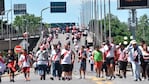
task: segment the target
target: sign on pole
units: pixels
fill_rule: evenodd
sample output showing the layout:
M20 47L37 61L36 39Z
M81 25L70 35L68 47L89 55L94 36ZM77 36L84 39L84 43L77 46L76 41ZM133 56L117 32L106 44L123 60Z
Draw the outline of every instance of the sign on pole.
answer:
M66 11L66 2L51 2L50 5L50 9L51 13L65 13Z
M26 14L26 4L14 4L14 12L15 16L17 14Z
M18 45L16 45L14 49L15 54L16 53L20 53L22 50L23 49L22 46Z

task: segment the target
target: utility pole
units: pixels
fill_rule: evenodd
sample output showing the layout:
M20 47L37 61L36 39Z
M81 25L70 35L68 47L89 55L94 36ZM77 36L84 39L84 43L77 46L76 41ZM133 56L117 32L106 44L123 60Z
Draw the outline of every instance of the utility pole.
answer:
M104 38L105 42L107 39L106 36L107 38L106 33L106 4L105 0L104 1Z
M111 44L111 5L110 0L109 1L109 40Z
M101 17L100 26L100 32L101 38L101 42L103 42L103 35L102 22L102 0L100 0L100 19Z
M136 27L136 9L132 9L131 12L132 10L132 29L133 27L134 31L132 31L133 39L136 39L136 33L135 35Z

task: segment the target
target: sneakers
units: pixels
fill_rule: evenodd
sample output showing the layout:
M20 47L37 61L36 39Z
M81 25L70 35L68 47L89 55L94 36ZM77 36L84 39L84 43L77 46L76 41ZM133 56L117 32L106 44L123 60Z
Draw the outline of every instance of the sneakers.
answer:
M139 80L142 81L142 80L139 76Z
M136 79L134 79L134 81L139 81Z
M142 81L142 79L140 78L136 79L133 81L138 81L138 80Z
M113 80L117 77L114 76L110 76L109 80Z
M11 79L10 82L15 82L14 79Z
M49 78L52 80L54 80L54 78L52 77Z
M62 80L65 80L64 76L63 78L62 76Z

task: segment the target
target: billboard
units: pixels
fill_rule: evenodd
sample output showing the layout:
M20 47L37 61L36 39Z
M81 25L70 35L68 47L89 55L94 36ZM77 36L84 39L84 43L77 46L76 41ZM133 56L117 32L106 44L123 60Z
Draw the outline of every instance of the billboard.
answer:
M4 4L4 0L0 0L0 15L5 15L3 14L5 13L2 14L2 13L5 9Z
M26 14L26 4L14 4L14 14Z
M148 8L149 6L149 0L118 0L118 9L135 9Z
M50 9L51 13L65 13L66 11L66 2L51 2L50 5Z

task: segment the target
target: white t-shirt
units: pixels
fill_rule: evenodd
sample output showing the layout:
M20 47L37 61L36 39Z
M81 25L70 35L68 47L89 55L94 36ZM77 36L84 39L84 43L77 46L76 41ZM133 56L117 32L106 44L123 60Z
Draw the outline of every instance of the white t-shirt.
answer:
M40 56L44 53L46 53L47 55L45 55L48 56L48 54L47 51L45 50L41 51L40 49L39 52L38 50L36 54L37 60L37 64L40 64L38 65L42 64L46 64L47 65L48 64L48 60L44 58L42 58L43 56ZM45 56L44 56L44 57L45 57Z
M115 51L116 49L114 44L109 44L111 45L111 49L110 50L107 54L106 57L114 57L115 55ZM105 45L104 48L105 53L109 48L108 45Z
M19 61L23 62L22 63L22 67L30 67L30 63L31 59L27 56L26 60L25 57L22 53L19 59Z
M51 55L50 58L52 59L52 61L59 61L60 60L60 55L62 54L59 52L59 53L56 53L56 51L54 50L51 51ZM57 54L57 55L56 55Z
M64 55L64 56L62 60L61 59L61 64L71 64L71 51L65 50L67 49L62 49L61 55L65 54Z

